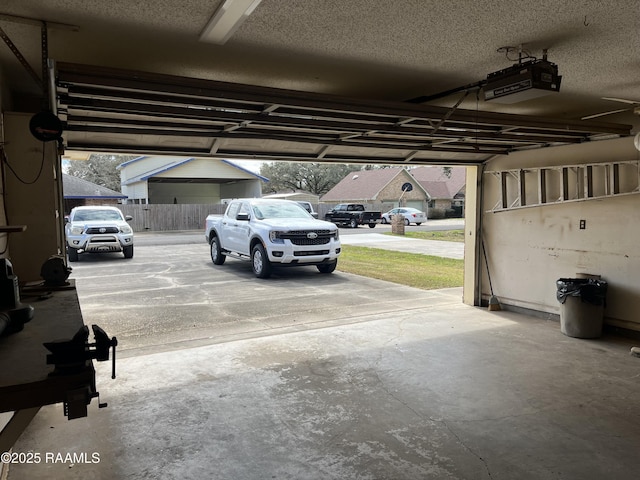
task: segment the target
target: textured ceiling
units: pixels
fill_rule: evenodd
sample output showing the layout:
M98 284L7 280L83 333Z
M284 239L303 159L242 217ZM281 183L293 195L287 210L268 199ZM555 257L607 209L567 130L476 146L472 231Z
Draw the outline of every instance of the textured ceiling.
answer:
M199 35L220 2L216 0L157 1L101 0L74 1L70 0L5 0L0 6L0 13L48 21L49 27L49 55L57 61L95 65L365 99L396 102L440 92L483 80L487 74L511 66L516 59L497 52L498 47L522 45L530 54L540 59L544 48L563 76L561 90L558 94L509 105L490 103L470 94L459 107L463 109L573 120L589 115L621 108L627 111L597 120L638 126L638 116L632 114L633 105L601 99L608 96L640 101L640 16L637 0L597 1L516 1L344 0L264 0L224 46L198 42ZM0 15L0 25L38 72L40 67L40 29L33 25L15 22ZM22 93L36 92L35 83L13 57L6 45L0 43L0 61L10 91ZM460 99L461 93L429 102L428 106L451 107ZM74 30L54 23L77 26Z

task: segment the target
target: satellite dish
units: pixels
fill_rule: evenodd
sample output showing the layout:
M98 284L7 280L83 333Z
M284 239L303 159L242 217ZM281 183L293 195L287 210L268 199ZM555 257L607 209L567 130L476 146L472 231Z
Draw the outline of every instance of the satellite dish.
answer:
M29 123L29 128L32 135L37 139L44 142L60 139L63 131L62 123L58 117L51 112L47 111L41 111L32 117Z
M413 185L409 182L407 182L403 184L401 188L403 192L409 192L413 190Z

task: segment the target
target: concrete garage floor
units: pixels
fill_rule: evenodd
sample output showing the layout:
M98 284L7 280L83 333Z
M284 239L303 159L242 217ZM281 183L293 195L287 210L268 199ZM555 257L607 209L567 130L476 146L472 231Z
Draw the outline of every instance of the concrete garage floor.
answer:
M126 269L120 260L99 260L103 281L90 283L97 263L79 263L76 270L86 322L96 322L123 341L123 354L118 359L118 380L110 381L110 364L98 363L98 387L110 407L99 410L94 399L88 418L66 421L60 405L43 408L13 449L18 452L86 454L87 462L11 465L10 479L305 479L636 479L640 471L640 359L628 355L632 342L612 336L596 340L573 339L560 334L559 323L509 312L493 312L460 304L461 289L422 291L339 273L326 277L305 269L290 270L265 283L253 280L247 263L229 261L221 270L206 262L207 246L198 245L180 261L164 249L140 251ZM198 313L195 297L207 294L209 317L222 317L222 334L214 337L195 312L187 319L175 316L174 304L182 302ZM172 288L163 286L168 262L179 261L194 282L181 298L182 275L172 274ZM108 290L120 282L119 306L105 313L109 298L100 300L97 284ZM161 342L140 334L131 324L131 318L160 334ZM173 316L173 323L144 324L163 310ZM229 317L241 315L240 296L245 306L241 329ZM125 278L130 265L136 267L134 284ZM145 308L133 311L133 290ZM145 282L153 285L154 295L142 292ZM108 272L112 268L125 276L114 278Z

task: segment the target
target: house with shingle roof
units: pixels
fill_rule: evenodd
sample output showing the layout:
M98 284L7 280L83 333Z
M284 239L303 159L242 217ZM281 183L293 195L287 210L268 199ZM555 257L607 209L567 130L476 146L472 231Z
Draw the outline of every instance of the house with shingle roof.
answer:
M122 203L126 200L127 196L121 193L103 186L90 182L84 179L62 173L64 208L65 214L68 214L73 207L87 205L112 205Z
M408 170L400 167L356 171L350 173L325 195L321 197L320 201L327 204L350 203L362 203L367 205L372 209L385 211L400 205L416 208L429 213L430 217L443 217L454 208L454 201L464 201L464 185L466 176L464 167L452 167L450 176L447 176L441 167L419 167ZM402 188L410 183L411 189Z
M319 200L324 203L360 203L368 205L372 209L386 211L396 206L401 202L405 205L425 211L429 200L429 195L417 181L411 175L408 170L398 167L356 171L350 173ZM411 190L403 191L403 185L411 184Z
M411 170L411 173L430 195L429 207L433 213L442 212L442 215L457 216L462 216L464 212L465 191L466 181L466 171L465 167L452 167L446 171L440 167L419 167Z

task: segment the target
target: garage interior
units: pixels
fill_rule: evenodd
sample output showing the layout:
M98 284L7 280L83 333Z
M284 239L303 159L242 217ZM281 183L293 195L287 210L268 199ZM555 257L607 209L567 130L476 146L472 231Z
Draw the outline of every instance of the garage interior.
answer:
M9 0L0 7L0 89L5 253L21 283L40 280L41 266L50 256L64 253L60 156L65 150L208 156L221 158L396 165L467 166L465 276L461 302L423 303L428 322L401 308L393 317L279 336L187 348L159 357L152 353L118 360L128 378L102 387L124 397L130 408L106 415L91 403L89 417L47 427L60 412L38 407L67 401L64 393L46 396L47 389L60 387L45 364L27 379L12 371L2 376L3 412L18 412L3 430L3 446L13 446L21 426L35 418L21 440L21 449L59 449L61 444L94 445L110 461L65 471L65 475L94 474L101 478L192 478L217 472L224 478L314 478L636 478L640 417L636 408L638 360L629 355L630 340L640 331L640 296L637 211L640 186L640 84L637 79L640 23L636 2L490 2L372 1L205 1L137 3ZM595 340L569 339L559 333L555 280L579 274L600 275L609 285L605 315L606 331L624 335ZM0 359L8 372L16 362L41 362L46 353L29 344L29 323L23 332L3 338ZM62 141L41 142L31 134L33 117L46 110L62 121ZM212 36L208 25L223 4L242 19L222 41ZM83 322L76 302L65 300L51 314L66 335ZM38 478L36 466L11 466L8 478ZM165 429L149 431L136 422L159 422L170 404L172 417ZM166 373L170 364L176 383L158 390L151 379ZM504 308L498 314L483 308L494 295ZM540 72L551 83L534 84L526 72ZM136 470L132 464L142 459L157 466ZM132 397L131 389L147 389L148 397ZM199 424L211 425L211 438L196 428ZM109 375L97 364L98 380ZM218 356L220 365L203 361ZM291 336L302 346L292 349Z

